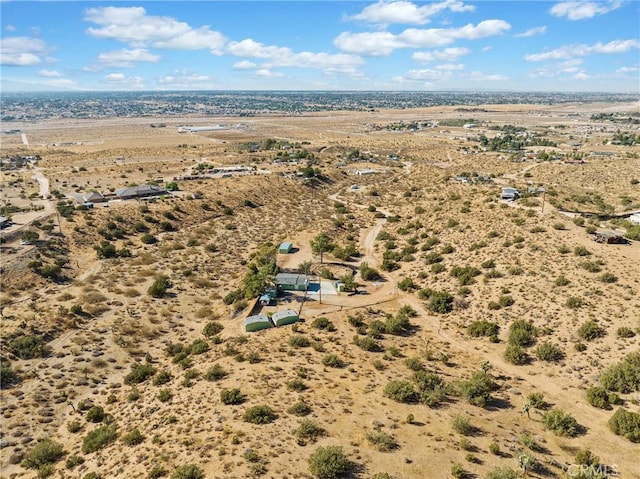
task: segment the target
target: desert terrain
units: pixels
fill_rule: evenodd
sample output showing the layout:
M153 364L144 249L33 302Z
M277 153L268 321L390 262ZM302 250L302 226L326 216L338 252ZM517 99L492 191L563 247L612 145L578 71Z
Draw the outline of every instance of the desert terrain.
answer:
M593 118L600 113L637 118L638 102L546 105L489 105L353 112L327 112L242 118L144 118L5 122L0 136L2 212L13 223L2 231L1 344L2 364L0 478L126 478L314 478L349 477L382 479L551 477L566 478L640 478L640 230L629 217L640 210L640 142L620 142L621 134L638 136L638 125ZM309 271L324 293L286 292L262 308L257 299L273 281L274 266L285 272ZM294 324L247 333L243 324L246 316L293 308L302 319ZM121 199L118 190L150 183L168 191L147 199ZM594 232L616 232L623 244L596 243ZM509 134L521 145L491 149L492 140ZM513 201L501 199L502 187L516 187L521 194ZM95 190L111 200L89 204L83 197ZM181 134L180 125L225 127ZM284 241L295 247L287 254L275 252ZM33 158L18 166L4 158ZM338 280L355 291L336 291Z

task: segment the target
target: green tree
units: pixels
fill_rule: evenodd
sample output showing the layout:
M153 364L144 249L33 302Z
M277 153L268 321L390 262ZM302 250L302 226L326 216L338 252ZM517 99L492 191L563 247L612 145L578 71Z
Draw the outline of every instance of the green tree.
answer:
M27 230L23 232L21 236L21 240L30 244L35 244L35 243L39 238L39 234L35 231L31 230Z
M323 253L333 250L333 246L331 240L325 233L320 233L311 241L311 245L313 253L320 256L320 263L323 264Z

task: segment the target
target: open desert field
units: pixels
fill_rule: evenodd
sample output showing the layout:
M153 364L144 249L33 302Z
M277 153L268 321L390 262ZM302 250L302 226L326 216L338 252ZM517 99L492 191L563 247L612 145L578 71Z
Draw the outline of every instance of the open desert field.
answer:
M640 478L640 228L631 215L640 212L640 136L637 122L639 103L488 105L240 117L175 117L5 122L0 137L2 213L12 224L2 230L0 311L1 399L0 478L336 478ZM277 272L303 274L322 291L285 291L264 307L258 300L273 285ZM292 324L246 333L245 318L291 308L301 319ZM143 185L154 194L126 196ZM519 191L514 199L501 198L509 186ZM290 253L277 252L282 242L293 244Z

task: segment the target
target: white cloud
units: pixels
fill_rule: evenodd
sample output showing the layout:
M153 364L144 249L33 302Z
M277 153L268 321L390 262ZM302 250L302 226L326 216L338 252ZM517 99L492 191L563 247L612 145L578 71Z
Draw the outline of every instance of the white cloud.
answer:
M279 78L285 76L280 72L274 72L268 69L260 69L255 72L256 76L260 77L261 78Z
M347 54L333 54L306 52L293 52L289 47L268 46L250 39L246 39L238 42L230 42L227 46L227 52L240 57L255 58L265 60L260 69L266 70L268 75L273 74L272 70L278 68L310 68L323 70L328 74L335 74L340 71L350 74L354 74L354 69L362 65L365 61L359 56ZM258 66L250 62L238 62L233 67L237 69L247 69Z
M234 63L233 68L237 70L241 70L252 69L256 67L256 63L246 60L245 60Z
M557 49L546 52L526 55L524 60L531 61L559 60L595 54L607 54L624 53L631 50L640 48L640 41L635 39L627 40L614 40L605 44L599 42L592 45L579 44L563 46Z
M183 69L174 71L172 74L160 77L156 80L158 84L168 87L183 88L196 86L200 87L211 84L213 80L213 78L207 75L199 74L198 73Z
M522 33L521 33L514 35L514 36L519 38L537 36L535 35L541 35L546 33L547 27L545 26L540 26L538 27L534 27Z
M230 42L227 46L227 51L235 56L255 58L273 58L284 55L288 56L292 53L290 49L286 47L266 46L261 43L257 42L252 39L246 39L241 41L236 41Z
M449 71L445 71L433 69L422 69L420 70L410 70L404 78L407 80L418 81L426 80L433 81L441 81L449 79L453 74Z
M60 78L58 79L46 80L45 84L55 87L62 88L77 88L78 86L77 82L73 80L69 79Z
M481 51L482 53L483 51L483 53L491 50L494 48L491 46L486 46L482 48Z
M584 72L579 72L572 76L574 77L571 78L578 80L586 80L590 78L591 78L591 76Z
M543 66L532 71L529 76L533 78L549 78L580 73L585 71L580 67L584 61L576 58Z
M434 67L434 69L440 70L451 71L460 70L464 70L465 66L463 64L444 63L446 64L441 64Z
M462 56L467 55L472 51L467 48L463 47L452 47L439 50L415 52L412 56L413 60L426 63L437 60L449 61L453 61Z
M482 21L476 25L468 24L460 28L430 29L420 29L410 28L396 35L389 32L370 32L358 33L344 32L334 39L334 45L342 50L347 52L375 56L387 56L395 49L402 48L419 48L443 46L450 44L459 39L473 40L495 35L500 35L511 28L510 24L502 20L491 19Z
M84 20L98 24L99 28L89 28L85 31L93 37L120 41L136 47L143 47L150 45L155 47L182 50L191 50L208 49L215 54L220 54L226 40L220 32L212 31L208 25L195 29L185 22L180 22L173 18L148 15L143 7L97 7L86 10Z
M484 82L493 81L504 81L509 80L507 76L499 74L486 74L480 71L473 71L468 74L460 75L473 81L480 81Z
M52 50L42 39L27 37L8 37L6 38L0 38L0 64L10 66L33 66L42 63L44 56Z
M12 32L16 31L16 27L12 25L7 25L5 28L7 31Z
M147 62L154 63L160 61L160 56L150 53L147 49L138 48L136 49L122 49L100 53L97 58L97 61L105 66L114 67L133 67L136 62Z
M617 69L616 72L617 73L621 73L623 74L628 73L632 73L640 71L640 68L636 66L637 67L622 67Z
M550 9L550 13L557 17L566 17L570 20L577 20L588 19L600 14L604 14L619 8L623 5L621 1L598 2L586 1L581 0L579 1L566 1L557 3Z
M397 23L402 24L416 24L420 25L428 23L431 17L443 11L448 10L455 12L475 11L475 6L465 4L461 1L455 0L447 0L440 2L434 2L419 7L413 3L401 0L388 2L389 1L379 0L377 3L367 6L358 14L349 18L370 23L381 24Z
M115 85L119 85L131 87L142 87L143 83L143 79L138 76L134 76L128 77L121 73L111 73L106 75L104 79L109 83Z
M39 76L45 77L54 78L63 76L60 72L52 70L43 69L38 72Z

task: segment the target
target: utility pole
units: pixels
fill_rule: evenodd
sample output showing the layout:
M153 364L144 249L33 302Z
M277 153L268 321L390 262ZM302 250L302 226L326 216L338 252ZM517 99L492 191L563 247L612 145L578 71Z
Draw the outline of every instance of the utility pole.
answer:
M541 210L541 214L545 213L544 212L544 208L546 195L546 189L543 193L542 206Z

